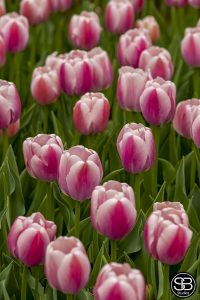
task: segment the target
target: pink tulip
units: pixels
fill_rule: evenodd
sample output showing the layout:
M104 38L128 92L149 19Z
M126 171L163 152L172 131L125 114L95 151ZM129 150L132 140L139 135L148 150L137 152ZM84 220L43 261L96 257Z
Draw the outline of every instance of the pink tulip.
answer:
M51 9L54 11L65 11L70 8L71 4L72 4L72 0L50 0L51 5Z
M139 29L147 30L149 34L152 41L152 42L156 42L159 39L160 35L160 28L158 23L154 17L152 16L146 16L145 18L141 20L139 18L136 22L135 26Z
M23 150L24 158L27 170L30 175L35 178L46 181L50 181L57 180L58 172L59 165L61 156L64 149L62 142L60 138L54 134L46 135L48 134L40 134L33 138L28 138L24 141L23 146Z
M97 45L100 39L100 36L102 29L100 25L99 17L98 16L95 12L90 12L84 11L79 15L73 15L70 21L69 28L69 37L71 42L74 47L82 49L87 50L91 49Z
M5 4L5 0L0 0L0 16L4 15L6 13Z
M135 198L133 190L128 184L115 181L108 181L101 186L97 186L93 191L91 198L91 220L94 227L98 232L107 237L111 239L116 240L124 238L133 228L135 224L136 220Z
M137 29L133 29L128 31L120 37L118 45L117 52L118 60L120 65L126 65L138 68L138 66L140 56L143 51L151 46L151 41L150 36L149 36L147 31Z
M86 134L97 133L105 130L109 119L110 107L109 101L106 98L103 93L88 93L81 97L81 98L75 105L73 111L73 117L75 126L78 131L82 134Z
M122 264L116 263L111 263L104 266L98 275L96 283L94 289L94 299L97 300L146 300L146 287L143 275L140 271L136 269L132 269L127 263Z
M183 39L181 43L181 50L183 58L187 64L192 66L193 67L200 67L200 54L199 50L200 44L200 27L196 27L192 28L188 28L185 30L185 34Z
M74 199L79 201L83 201L87 199L91 196L93 189L98 185L99 185L103 175L103 171L102 167L101 162L98 155L95 151L88 149L82 146L74 146L63 153L61 157L59 171L59 184L60 188L64 193L68 195Z
M117 149L123 166L126 171L133 173L140 173L146 171L152 167L155 161L155 147L154 138L151 129L146 127L142 124L131 123L125 125L120 132L117 141Z
M168 122L172 120L174 116L176 103L176 87L174 83L170 81L166 81L158 76L156 79L148 81L145 86L143 92L140 97L140 105L142 113L146 121L153 125L160 125Z
M188 4L188 0L165 0L166 4L170 6L173 6L182 7Z
M163 78L166 80L170 80L173 74L174 69L170 53L165 49L163 48L153 46L143 51L140 57L139 62L139 68L143 69L145 71L149 71L152 77L154 78L158 77L158 76Z
M1 67L5 64L6 60L6 46L4 38L2 34L0 32L0 67Z
M8 137L12 137L16 135L18 132L20 128L20 119L19 119L14 123L10 124L6 130L6 133ZM0 137L3 133L3 130L0 129Z
M200 8L200 0L188 0L189 5L190 5L195 8Z
M39 212L33 214L29 217L25 217L21 216L17 217L12 226L8 235L8 247L13 256L22 261L25 265L30 266L35 266L39 264L44 264L44 258L47 245L53 240L55 239L56 231L56 226L53 222L45 220L44 216Z
M47 56L45 62L45 66L46 66L56 71L58 75L60 74L60 70L61 66L67 59L68 55L67 53L63 54L59 54L56 52L53 53Z
M0 31L4 37L5 43L8 51L12 53L19 52L25 49L27 45L29 37L29 27L28 20L23 16L19 15L16 13L10 13L0 17Z
M48 19L51 12L51 5L49 0L22 0L20 4L20 13L25 16L29 20L30 24L37 24L45 21Z
M57 72L45 66L46 67L41 67L35 68L32 75L31 90L32 95L35 100L42 105L54 103L58 98L60 94L60 87L59 78Z
M121 34L132 28L133 23L134 19L134 12L133 7L131 4L128 0L110 0L107 5L106 8L105 21L107 30L112 33L115 34Z
M134 9L136 12L140 12L143 8L145 0L129 0L132 4L134 8Z
M177 202L165 202L161 203L154 203L153 211L148 218L144 227L144 237L145 245L150 255L154 258L159 260L164 263L169 265L178 264L184 257L189 247L192 236L192 232L189 228L188 217L181 203Z
M200 147L200 112L198 116L197 116L192 124L192 129L191 127L192 134L192 138L195 144L199 149Z
M139 69L135 69L131 67L122 67L119 71L119 76L117 86L117 96L120 107L126 110L141 111L140 106L139 100L142 93L144 89L146 83L149 78L148 74L143 71L144 70Z
M15 123L19 118L21 113L21 103L20 98L18 92L14 83L9 82L2 80L0 80L0 129L4 129L8 128L11 124Z
M90 60L92 68L93 79L92 82L92 91L100 91L107 88L111 86L113 81L113 68L107 52L102 49L99 47L93 49L88 53L88 57Z
M192 125L197 116L200 115L200 99L190 99L192 100L187 100L180 102L177 106L175 114L173 121L173 126L176 131L181 135L187 138L192 138Z
M70 294L78 293L82 288L84 288L88 281L91 269L89 260L84 247L80 240L74 237L63 237L61 236L54 241L49 244L46 251L45 262L45 273L48 281L51 286L65 293Z
M61 86L63 90L66 94L72 95L76 94L77 95L81 95L91 91L92 85L93 76L92 71L92 66L90 60L89 60L87 52L79 50L73 50L67 55L67 59L63 63L61 66L60 71L60 78Z

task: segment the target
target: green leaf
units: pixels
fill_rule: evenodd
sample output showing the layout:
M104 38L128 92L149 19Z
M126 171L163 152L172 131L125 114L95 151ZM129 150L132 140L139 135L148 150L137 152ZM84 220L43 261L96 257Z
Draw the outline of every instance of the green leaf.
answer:
M164 159L159 158L158 160L161 162L162 166L163 175L164 179L168 185L174 181L176 173L176 171L173 165L168 161Z
M186 195L185 180L185 166L184 157L183 157L180 163L176 173L176 181L175 188L174 201L180 201L186 208L188 204L188 199Z
M97 277L99 273L102 266L102 259L104 252L104 248L105 242L103 242L101 248L94 264L92 272L90 278L89 286L93 286L95 284L96 280Z
M181 265L179 272L187 272L187 271L193 264L197 259L198 257L198 251L200 240L200 234L196 235L198 236L193 237L192 241L185 257Z

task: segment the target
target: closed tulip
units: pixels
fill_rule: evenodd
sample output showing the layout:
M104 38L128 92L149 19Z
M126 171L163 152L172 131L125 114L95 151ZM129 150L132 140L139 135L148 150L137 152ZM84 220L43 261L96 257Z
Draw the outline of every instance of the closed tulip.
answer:
M140 19L137 20L135 26L139 29L143 29L147 30L149 34L152 41L152 42L156 42L159 39L160 35L160 28L158 23L154 17L152 16L146 16L145 18L140 20Z
M155 161L155 147L154 138L151 129L146 127L142 124L131 123L125 125L120 132L117 141L117 149L123 166L126 171L133 173L140 173L149 170L153 165Z
M181 50L183 58L187 64L192 66L193 67L200 67L200 53L198 50L200 46L200 27L196 27L192 28L188 28L185 30L185 34L183 39L181 43Z
M56 226L53 222L46 220L41 213L38 212L33 214L29 217L20 216L16 219L11 227L10 231L8 235L8 247L13 256L22 261L25 265L30 266L35 266L44 263L44 259L47 245L53 240L55 239L56 231Z
M6 13L5 4L5 0L0 0L0 16L4 15Z
M166 4L170 6L182 7L188 4L188 0L165 0Z
M55 102L58 98L60 94L60 85L59 80L58 73L54 70L45 66L46 67L39 67L34 70L32 75L31 88L31 92L34 99L39 103L43 105L48 104Z
M145 71L149 71L152 77L154 78L158 77L158 76L163 78L166 80L170 80L173 74L174 69L170 53L165 49L163 48L153 46L143 51L140 57L139 62L139 68L143 69Z
M112 300L116 299L125 300L146 300L146 287L144 278L141 272L137 269L133 269L126 263L122 264L116 263L111 263L104 266L98 275L96 283L94 289L94 300Z
M158 76L156 79L148 81L145 86L143 92L140 97L140 105L142 113L146 121L153 125L160 125L168 122L172 120L174 116L176 103L176 87L174 83L170 81L166 81Z
M161 203L155 203L154 206L153 211L148 218L144 227L144 237L145 245L150 255L155 259L157 259L166 264L172 265L177 264L183 259L189 247L192 236L192 232L189 228L188 217L181 203L177 202L165 202Z
M196 8L200 8L200 0L188 0L188 2L192 7Z
M200 99L194 99L196 98L188 100L183 101L178 104L176 109L175 114L173 121L173 126L176 131L181 135L187 138L192 138L192 125L195 119L199 114L200 116Z
M50 0L51 5L51 9L54 11L61 11L61 12L65 11L70 8L71 4L72 4L72 0Z
M59 185L62 191L74 199L79 201L83 201L90 198L92 192L95 187L99 184L101 180L103 175L103 171L102 167L101 162L98 155L95 151L88 149L82 146L74 146L69 149L63 153L61 157L59 171Z
M8 128L11 124L15 123L19 118L21 113L21 103L20 98L18 92L14 83L8 82L4 80L0 80L0 129L4 129Z
M110 109L110 105L109 102L104 95L105 94L99 93L88 93L81 97L81 98L75 105L73 111L73 118L76 129L82 134L86 134L97 133L102 131L106 129L109 118Z
M0 32L0 67L1 67L5 64L6 60L6 46L4 38L2 34Z
M29 37L29 26L27 18L16 13L10 13L0 17L0 31L2 34L4 38L7 50L11 52L12 53L19 52L25 49L27 45Z
M83 11L80 15L73 15L70 21L69 28L69 36L71 43L74 47L86 50L90 50L91 49L97 45L100 39L100 36L102 29L100 25L99 17L96 13L92 12Z
M147 31L137 29L133 29L128 31L120 37L118 45L117 52L118 60L120 65L131 66L135 68L137 68L139 63L139 59L141 54L143 51L151 46L151 41L150 36L149 36Z
M120 107L126 110L141 111L140 106L140 97L144 89L146 83L149 78L148 74L143 71L144 70L139 69L135 69L131 67L122 67L119 71L119 76L117 86L117 96Z
M59 76L60 74L60 70L62 63L64 63L67 59L68 55L67 53L63 54L58 54L57 52L53 52L53 53L47 56L45 62L45 66L46 66L56 71Z
M28 173L33 177L45 181L50 181L57 180L59 164L62 152L64 151L62 142L60 138L54 134L46 135L48 134L40 134L33 138L28 138L24 141L23 146L23 151L25 163Z
M51 12L51 5L49 0L22 0L20 4L20 14L25 16L28 19L30 24L37 24L43 22L47 20Z
M129 0L132 4L134 8L134 10L138 13L139 11L140 13L143 8L145 1L146 0Z
M49 244L46 251L45 262L45 273L48 281L51 286L67 294L72 294L77 293L83 288L84 288L88 281L90 273L90 263L84 247L80 240L74 237L60 237Z
M108 31L114 34L120 34L124 33L132 27L134 19L134 11L133 7L129 1L127 0L110 0L107 5L106 8L105 19L106 27Z
M108 181L101 186L97 186L94 190L91 197L91 220L94 227L98 232L107 237L114 240L122 239L132 230L136 220L135 198L133 190L128 184L115 181Z

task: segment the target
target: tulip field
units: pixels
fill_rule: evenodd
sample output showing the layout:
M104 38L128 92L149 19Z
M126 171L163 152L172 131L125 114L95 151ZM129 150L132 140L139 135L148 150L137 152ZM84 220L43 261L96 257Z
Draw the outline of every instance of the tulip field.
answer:
M0 0L0 300L147 300L172 300L182 298L200 300L200 66L200 0Z

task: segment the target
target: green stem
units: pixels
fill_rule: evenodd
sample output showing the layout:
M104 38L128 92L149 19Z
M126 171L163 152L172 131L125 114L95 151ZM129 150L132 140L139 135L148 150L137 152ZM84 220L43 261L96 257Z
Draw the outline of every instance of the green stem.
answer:
M114 240L109 241L111 242L111 261L114 262L117 260L117 242L118 241Z
M135 190L136 206L137 211L139 214L140 208L140 194L141 178L141 174L136 174L135 177Z
M190 180L190 190L192 190L195 184L196 172L196 159L195 150L195 146L193 143L192 150L193 148L192 158L191 165Z
M154 198L157 194L157 182L158 168L158 164L159 150L160 134L160 127L154 126L153 127L153 133L155 142L156 150L156 157L154 166L152 170L152 195Z
M98 233L95 229L93 232L93 263L95 262L99 251L99 246Z
M6 155L8 148L9 143L8 140L8 136L6 130L3 130L3 154L2 163Z
M69 294L70 295L66 295L66 300L73 300L74 296L73 298L73 295Z
M75 208L75 236L79 238L80 230L80 202L78 201L76 201Z
M23 269L22 277L21 292L21 300L26 300L26 296L27 282L27 268L24 264Z
M54 220L54 206L53 189L53 182L51 182L49 183L51 184L47 183L47 198L46 200L47 218L51 220Z
M48 106L46 105L44 105L43 110L44 117L43 124L43 130L44 132L42 133L47 133L48 129L48 114L49 110L48 112Z
M38 300L38 292L39 278L39 267L36 267L35 270L35 285L34 296L34 300Z
M169 265L165 264L163 267L164 281L164 295L163 300L169 300L170 298L170 286L169 273L170 269Z

